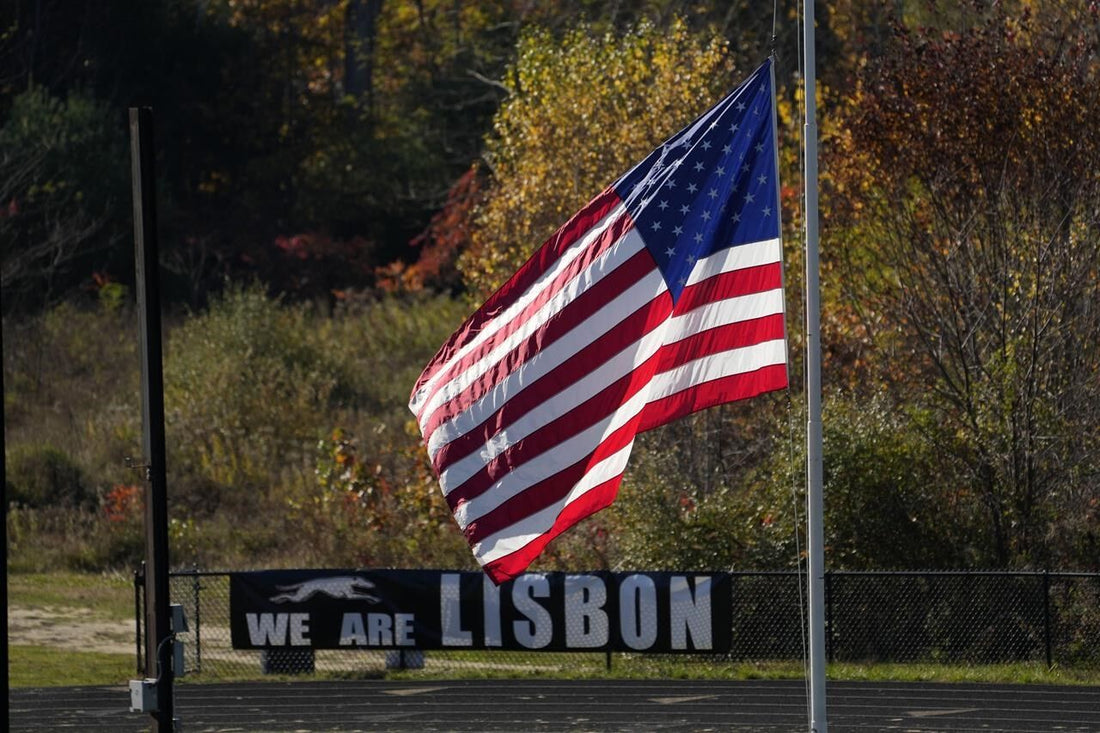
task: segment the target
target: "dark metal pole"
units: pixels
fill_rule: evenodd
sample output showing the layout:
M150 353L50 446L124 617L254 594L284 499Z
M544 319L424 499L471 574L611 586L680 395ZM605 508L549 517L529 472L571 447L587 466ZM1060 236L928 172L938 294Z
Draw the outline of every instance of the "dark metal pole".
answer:
M154 733L168 733L173 730L173 672L171 663L173 655L169 602L168 522L167 503L160 307L152 111L148 108L130 108L129 113L135 242L136 279L142 361L143 470L146 482L145 505L146 551L145 605L146 621L146 658L147 674L156 676L157 710L152 713Z
M0 502L3 514L0 526L0 538L3 542L3 578L1 598L3 639L0 643L0 673L6 690L10 689L9 666L9 633L8 600L7 544L8 540L6 527L8 498L6 494L6 420L4 402L2 313L0 313Z
M134 589L135 629L136 668L137 674L145 675L145 666L143 656L142 640L143 636L142 631L142 598L144 582L144 562L142 568L134 571L133 585Z
M194 618L193 622L194 628L193 637L195 661L195 672L201 672L201 648L202 644L201 633L200 590L201 592L200 579L197 567L193 565L193 584Z

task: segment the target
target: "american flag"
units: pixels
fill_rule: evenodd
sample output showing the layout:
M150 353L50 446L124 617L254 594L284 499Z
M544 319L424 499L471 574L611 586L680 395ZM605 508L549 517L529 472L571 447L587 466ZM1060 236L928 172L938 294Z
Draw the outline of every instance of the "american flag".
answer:
M409 399L447 501L478 562L498 584L523 572L555 536L613 502L637 434L701 409L787 387L787 377L773 79L770 59L727 97L667 141L578 212L454 333L425 368Z

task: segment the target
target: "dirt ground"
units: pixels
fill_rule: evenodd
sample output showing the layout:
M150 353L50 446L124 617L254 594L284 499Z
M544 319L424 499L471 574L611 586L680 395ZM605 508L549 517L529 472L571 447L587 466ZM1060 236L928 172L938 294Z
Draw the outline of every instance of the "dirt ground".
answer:
M90 610L68 607L26 607L17 605L8 607L9 643L15 645L46 646L71 650L125 654L133 654L135 649L135 625L133 620L111 621L92 618Z

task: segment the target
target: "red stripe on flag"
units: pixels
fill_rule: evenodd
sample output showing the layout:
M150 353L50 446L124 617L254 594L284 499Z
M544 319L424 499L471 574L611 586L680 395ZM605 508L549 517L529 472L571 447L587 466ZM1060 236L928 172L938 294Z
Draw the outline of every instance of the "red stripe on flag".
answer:
M771 391L784 389L787 385L786 363L763 367L755 371L722 378L686 389L647 405L641 417L639 432L652 429L702 409L720 404L749 398Z
M520 493L499 504L496 508L468 524L463 534L471 545L519 522L531 515L565 498L589 469L631 443L638 431L639 416L634 416L629 422L612 432L590 454L554 475L532 485Z
M456 363L450 362L465 343L473 339L521 294L533 285L557 259L584 236L621 202L614 190L609 188L588 204L544 243L533 258L529 260L503 285L448 339L429 363L414 386L413 393L443 369L448 369L433 388L432 393L472 361L469 354ZM541 297L527 307L515 322L522 323L528 315L540 307L566 282L614 243L631 224L628 216L624 216L607 228L586 254L557 277L553 285L545 290ZM515 330L516 326L512 325L488 340L489 347L480 347L474 351L482 354Z
M603 336L582 349L545 375L517 393L480 425L441 447L435 455L432 463L437 473L482 447L490 437L509 427L533 409L570 387L633 342L639 340L666 320L672 309L671 300L666 291L659 299L640 308Z
M439 426L465 410L534 356L548 347L653 270L653 260L648 251L642 249L592 287L580 294L529 338L520 343L459 394L439 405L422 425L424 435L430 436ZM508 331L515 331L520 325L517 318Z
M661 350L662 360L657 372L663 372L694 360L722 352L750 346L767 341L783 339L785 334L784 314L776 313L765 317L732 323L695 334L689 337L665 346Z
M495 583L499 584L523 572L542 551L549 542L568 529L589 516L611 505L615 501L622 478L621 474L593 488L566 506L550 529L537 537L520 549L503 557L484 564L484 570Z
M782 269L780 263L771 263L722 273L684 288L676 305L676 314L681 315L704 305L733 297L780 289L782 285Z
M478 472L447 494L446 499L452 510L456 510L462 503L482 494L498 480L525 463L604 419L649 384L660 360L661 354L657 353L586 401L542 427L532 434L521 439L490 461ZM584 474L582 469L577 478Z

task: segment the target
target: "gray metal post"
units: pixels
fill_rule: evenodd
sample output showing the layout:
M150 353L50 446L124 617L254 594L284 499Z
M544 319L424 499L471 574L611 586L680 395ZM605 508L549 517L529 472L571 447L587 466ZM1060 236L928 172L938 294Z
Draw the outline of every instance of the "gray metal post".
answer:
M807 408L807 543L809 587L810 729L816 733L827 733L825 694L825 665L823 497L823 447L821 416L820 294L818 244L818 190L815 49L815 20L813 0L804 0L804 17L805 159L804 163L805 211L805 271L806 313L805 356Z
M172 638L170 629L168 535L161 331L152 111L148 108L129 108L137 297L140 326L139 330L142 362L143 473L145 481L146 574L145 583L146 643L146 674L156 676L157 710L152 713L154 733L167 733L173 730L173 699Z

